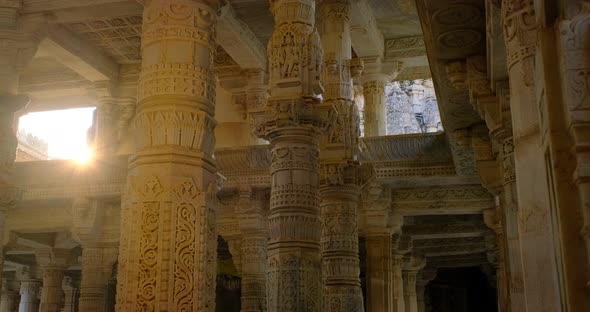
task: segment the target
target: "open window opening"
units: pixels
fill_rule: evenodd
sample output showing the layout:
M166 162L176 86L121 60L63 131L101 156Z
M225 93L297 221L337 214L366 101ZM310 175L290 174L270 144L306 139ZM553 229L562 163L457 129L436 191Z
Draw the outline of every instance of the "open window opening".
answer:
M88 107L86 108L81 108L29 113L20 117L19 121L17 134L18 142L16 161L34 161L39 160L62 159L74 160L81 163L85 163L93 157L87 141L88 133L88 129L92 126L94 107Z

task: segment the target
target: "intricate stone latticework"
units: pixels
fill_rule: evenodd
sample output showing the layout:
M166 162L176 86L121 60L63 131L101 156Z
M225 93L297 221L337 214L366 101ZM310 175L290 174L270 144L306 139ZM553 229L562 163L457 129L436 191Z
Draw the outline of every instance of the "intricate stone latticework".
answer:
M79 291L79 311L100 312L105 311L105 305L106 301L108 284L112 273L112 269L117 259L118 249L116 245L100 244L87 244L83 246L81 259L82 269L82 274Z
M275 29L268 44L270 96L266 110L253 113L256 131L262 137L270 141L272 162L270 170L271 178L270 210L269 217L270 238L268 246L267 291L268 311L322 311L322 288L320 250L320 216L318 187L319 181L319 148L320 134L332 114L330 106L322 106L318 95L323 90L319 81L322 63L322 50L318 32L315 28L315 0L278 0L271 2L271 10L275 19Z
M549 253L539 253L538 250L554 250L554 242L550 201L550 188L546 162L545 149L542 145L541 123L538 103L544 100L536 93L537 80L536 62L539 21L536 14L533 0L514 1L502 0L502 12L510 90L510 109L512 117L513 140L508 140L503 143L504 154L507 158L514 150L514 174L507 174L516 178L515 182L506 183L510 190L505 190L506 201L518 202L517 222L512 223L511 218L506 219L508 247L511 262L519 261L513 255L517 246L512 246L514 227L518 231L523 272L522 281L511 271L511 288L524 292L525 310L554 311L561 307L556 258ZM505 210L516 209L515 205Z
M62 298L63 294L62 284L63 282L65 271L73 261L71 251L66 249L47 248L47 249L36 250L36 259L42 271L43 279L43 285L41 293L41 298L39 308L39 312L60 312L63 304Z
M145 2L142 33L142 70L139 83L137 113L135 120L135 151L130 160L127 189L123 199L121 239L119 251L117 311L215 311L216 242L215 205L217 187L216 168L213 156L215 141L215 83L213 70L217 1L153 0Z

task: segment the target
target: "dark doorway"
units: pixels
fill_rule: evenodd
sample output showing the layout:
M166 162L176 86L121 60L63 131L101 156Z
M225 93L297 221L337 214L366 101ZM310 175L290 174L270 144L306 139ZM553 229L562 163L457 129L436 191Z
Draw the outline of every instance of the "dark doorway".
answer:
M497 312L497 292L493 282L477 267L468 267L466 268L442 268L438 269L437 277L427 287L428 296L430 300L426 311L439 312Z

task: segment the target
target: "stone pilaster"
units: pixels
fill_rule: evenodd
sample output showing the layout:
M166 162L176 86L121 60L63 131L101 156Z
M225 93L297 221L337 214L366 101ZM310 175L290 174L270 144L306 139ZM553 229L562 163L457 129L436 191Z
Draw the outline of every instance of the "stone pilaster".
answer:
M70 250L51 248L36 250L36 258L42 272L43 280L43 284L39 309L39 312L57 312L61 311L62 305L63 290L62 287L65 271L72 262L72 255Z
M330 116L334 116L330 106L321 106L321 100L318 96L322 89L319 79L322 62L322 53L319 35L315 27L315 0L278 0L271 2L271 10L275 19L275 29L268 44L270 97L268 101L267 109L253 114L255 128L259 136L270 141L272 162L270 170L271 176L271 187L269 221L270 237L268 247L267 290L268 311L322 311L322 289L320 243L321 228L319 202L319 142Z
M484 221L488 227L494 231L495 237L493 246L495 250L491 251L492 253L497 255L494 263L490 263L496 267L498 307L499 312L504 312L509 311L509 285L507 276L508 270L506 260L506 241L504 232L503 217L503 210L500 204L500 198L496 197L496 203L497 207L494 209L488 209L483 212L484 217Z
M79 292L79 310L92 312L94 311L101 312L105 311L105 306L107 295L108 285L112 272L113 266L117 259L118 247L107 244L88 244L83 246L81 259L82 269L82 273Z
M242 236L240 245L241 249L241 269L242 279L241 312L261 312L267 310L266 287L267 248L268 246L268 224L265 207L266 199L265 194L259 191L254 193L250 190L240 190L239 212L240 217L238 222Z
M412 256L404 258L403 272L404 290L405 312L418 312L417 290L416 286L417 276L420 270L422 270L426 264L425 259L420 257Z
M77 312L79 311L78 307L80 291L79 285L79 281L77 281L73 278L69 276L65 276L64 278L62 287L64 292L64 297L63 312Z
M362 79L364 102L364 135L365 137L386 135L387 125L386 102L386 97L385 90L390 81L396 77L401 67L401 63L382 63L381 57L375 58L364 58L365 68Z
M215 144L215 79L212 66L215 49L215 32L218 1L153 0L145 2L142 32L142 71L140 75L134 134L135 150L130 159L127 190L123 196L121 237L119 251L117 297L117 311L215 311L216 234L215 215L217 184L216 167L213 155Z
M434 280L437 274L437 270L433 268L424 268L419 274L416 281L416 286L417 308L417 312L426 312L426 304L427 298L426 287L430 281Z
M19 312L39 312L39 293L41 289L42 282L37 279L22 279L20 283L20 295Z
M507 228L517 227L519 236L523 272L521 284L517 276L511 275L511 289L524 290L526 311L555 311L560 309L561 304L556 259L552 252L539 253L539 250L555 250L552 223L553 215L551 211L549 194L553 192L550 188L546 162L546 151L543 147L539 109L539 104L542 100L535 91L539 80L535 70L539 24L535 11L534 0L518 1L502 0L502 10L504 37L506 46L510 88L510 104L512 119L513 139L505 143L503 149L508 150L514 148L514 168L516 180L513 194L517 194L518 199L517 224L507 218ZM509 246L509 256L512 263L514 250ZM513 237L507 231L506 235L509 242Z

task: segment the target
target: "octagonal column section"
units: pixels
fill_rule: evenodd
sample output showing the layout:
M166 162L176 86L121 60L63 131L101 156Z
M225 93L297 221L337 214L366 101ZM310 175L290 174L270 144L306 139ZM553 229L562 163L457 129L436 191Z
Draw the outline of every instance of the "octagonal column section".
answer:
M71 265L73 259L72 258L71 251L66 249L48 248L46 249L36 250L36 259L42 271L43 279L43 284L39 309L39 312L60 312L63 304L62 300L63 294L62 284L63 282L65 270Z
M268 237L268 219L266 211L267 196L261 191L256 191L248 188L240 190L239 209L239 224L241 235L241 271L242 277L241 312L259 312L266 311L267 300L266 299L266 275L267 259Z
M105 306L109 281L112 273L112 268L117 259L118 249L117 245L102 244L100 243L84 244L82 251L81 264L82 262L82 273L80 285L79 306L79 311L100 312L105 311Z
M331 107L322 105L319 95L322 91L319 79L322 62L321 42L315 26L315 0L278 0L271 2L271 10L275 19L275 29L268 45L270 98L265 110L251 112L258 135L271 143L271 187L269 221L270 235L268 246L267 287L268 312L322 311L322 289L320 243L321 226L319 200L319 140L332 113Z
M559 311L562 305L560 295L556 258L552 252L539 253L539 250L555 250L554 241L552 214L549 194L553 192L547 170L546 149L543 145L539 104L543 99L537 89L542 89L538 83L536 65L542 66L542 62L537 62L537 43L539 36L538 31L540 27L533 0L521 1L502 0L503 25L510 87L510 104L512 119L516 195L518 199L517 225L519 237L523 272L521 283L512 276L511 287L523 288L526 311Z
M215 78L212 67L215 50L215 32L218 2L203 0L151 0L144 3L142 34L142 61L135 121L134 153L130 158L127 185L122 202L121 236L119 250L117 297L117 311L215 311L216 241L215 209L217 186L217 170L213 155L215 144Z

